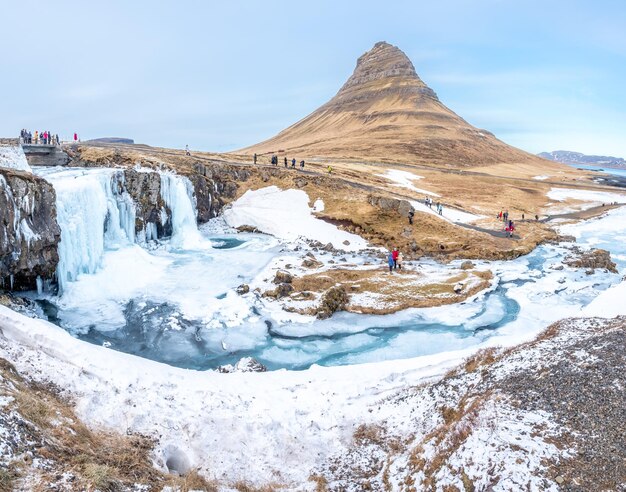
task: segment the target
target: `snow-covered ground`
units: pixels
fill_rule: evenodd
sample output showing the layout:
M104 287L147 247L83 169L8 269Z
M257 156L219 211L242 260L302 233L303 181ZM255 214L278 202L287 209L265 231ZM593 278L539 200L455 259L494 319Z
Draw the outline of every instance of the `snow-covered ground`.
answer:
M574 211L585 210L603 204L617 203L622 204L626 203L626 194L598 191L578 189L562 188L552 188L547 194L549 199L559 202L563 202L567 200L575 200L583 203L572 205L566 207L553 205L548 207L549 213L568 213Z
M529 340L554 320L576 315L603 291L612 299L607 288L619 281L619 275L597 271L593 275L561 265L569 245L545 245L523 258L507 262L478 263L495 274L493 288L457 305L400 312L389 316L364 316L341 313L324 322L282 311L278 302L257 298L254 289L268 284L277 268L302 260L303 237L346 248L344 236L355 250L365 245L312 215L306 193L281 191L276 188L247 193L224 215L231 226L249 225L275 235L277 239L251 235L246 243L224 249L203 247L186 251L179 243L147 251L128 240L104 251L94 272L83 272L66 284L59 314L70 327L89 330L97 342L109 328L118 329L123 317L136 312L138 332L118 332L130 338L153 331L155 335L143 348L148 351L150 343L177 341L167 337L199 322L203 326L184 344L171 343L172 357L181 366L192 350L205 357L221 350L247 355L260 344L259 357L277 364L291 362L307 365L333 357L334 368L315 365L304 371L275 370L266 373L230 374L182 369L80 341L61 328L45 321L30 319L0 306L0 353L25 373L41 380L51 380L73 394L80 416L89 423L158 436L157 455L161 467L171 456L200 469L209 477L252 480L256 482L306 483L313 467L348 448L356 425L370 421L374 405L387 396L440 375L479 348L512 345ZM602 218L564 228L564 232L577 236L582 247L606 242L621 270L626 266L626 243L615 234L615 224L624 224L626 210L615 209ZM233 288L247 280L253 292L239 297ZM317 253L327 266L332 256L328 253ZM188 196L183 185L178 200ZM94 192L106 194L106 189L93 187ZM187 221L181 219L174 221L184 228ZM354 262L363 262L353 250Z
M412 200L410 202L414 209L417 211L428 213L450 222L465 223L470 223L484 217L483 216L444 206L441 216L436 210L436 202L430 207L426 205L423 201L418 201Z
M299 238L315 239L325 244L330 242L336 248L348 251L358 251L367 247L366 241L361 237L338 229L334 226L318 219L312 215L308 196L303 190L281 190L275 186L271 186L257 190L249 190L223 213L226 223L232 227L251 226L263 232L287 241L293 241ZM319 212L323 204L316 201L314 205L314 210Z
M32 172L21 146L17 145L16 146L0 145L0 168L6 168L30 172Z
M376 175L387 179L395 183L396 186L405 188L415 192L436 197L441 196L436 193L423 189L415 187L413 182L422 179L424 179L423 176L416 175L410 172L393 169L387 169L384 174L378 174Z

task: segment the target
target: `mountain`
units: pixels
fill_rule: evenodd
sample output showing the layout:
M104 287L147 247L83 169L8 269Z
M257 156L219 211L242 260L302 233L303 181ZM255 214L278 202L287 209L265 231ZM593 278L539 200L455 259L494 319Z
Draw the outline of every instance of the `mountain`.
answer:
M543 158L557 162L574 165L585 165L621 169L626 168L626 160L622 158L607 156L587 155L582 153L569 151L559 150L560 151L547 152L543 152L537 155Z
M503 143L488 131L475 128L445 106L433 91L419 78L411 61L400 49L385 42L380 42L359 58L354 72L332 99L309 115L268 140L243 149L238 152L265 154L283 151L289 156L358 159L373 161L421 163L452 167L464 167L506 162L542 162L539 158Z
M85 141L91 143L100 143L121 144L134 144L134 140L129 138L119 137L100 137L102 138L97 138Z

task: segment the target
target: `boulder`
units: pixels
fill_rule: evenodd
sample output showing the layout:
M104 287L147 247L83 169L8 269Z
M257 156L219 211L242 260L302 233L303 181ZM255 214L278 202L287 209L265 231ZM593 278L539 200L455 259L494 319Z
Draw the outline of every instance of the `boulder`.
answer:
M250 288L248 284L240 284L236 289L237 294L242 295L246 294L250 292Z
M332 316L333 313L345 309L349 301L349 297L345 289L339 286L334 286L329 289L323 294L320 305L317 309L317 319L326 319Z
M288 272L287 272L281 270L277 271L275 276L273 280L273 283L278 284L286 283L290 285L293 280L293 275Z
M475 264L471 261L469 260L465 260L467 261L463 261L460 267L463 270L469 270L475 268Z

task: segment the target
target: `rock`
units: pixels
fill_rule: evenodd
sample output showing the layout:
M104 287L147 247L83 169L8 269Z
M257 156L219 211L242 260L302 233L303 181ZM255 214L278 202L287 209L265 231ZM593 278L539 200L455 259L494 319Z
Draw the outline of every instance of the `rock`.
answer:
M564 477L560 476L557 476L555 479L555 480L559 485L563 484L565 480Z
M0 288L19 290L32 290L36 288L36 280L38 276L44 279L52 279L54 275L59 259L57 248L61 232L56 219L56 195L53 186L45 180L28 172L0 168Z
M335 286L327 290L323 295L320 305L317 309L317 319L326 319L332 316L332 314L345 308L349 301L349 297L345 289L342 287Z
M325 251L332 252L336 251L332 243L330 242L321 248Z
M242 372L246 373L251 372L267 372L267 367L262 364L255 359L251 357L243 357L234 365L228 364L218 367L217 371L221 373L229 373Z
M294 179L294 183L297 188L302 188L308 185L308 181L305 179L301 177L299 177Z
M171 210L166 205L161 196L161 175L156 172L140 172L135 169L124 169L123 178L118 180L118 186L121 190L125 190L130 196L135 204L136 213L135 230L136 234L142 233L146 228L149 223L156 225L157 233L157 238L168 237L172 234Z
M280 271L277 271L275 276L273 280L273 283L277 284L288 283L286 284L291 284L293 277L289 272L287 272L279 270Z
M322 263L318 261L313 257L314 258L305 258L302 263L302 266L306 268L318 268L323 265L322 264Z
M475 264L471 261L468 260L464 261L463 261L460 267L463 270L469 270L475 268Z
M464 286L463 283L459 282L460 283L455 284L453 288L453 289L456 294L460 294L463 290Z
M401 237L402 236L406 238L410 238L412 235L412 229L408 227L405 227L401 233Z
M595 269L604 269L613 273L617 273L616 264L611 259L610 252L603 249L593 249L584 252L575 248L573 251L576 256L570 256L564 260L564 264L577 268L585 268L589 269L585 273L589 274L593 273Z
M294 287L289 283L280 283L275 290L277 299L278 298L280 298L288 296L294 291Z
M248 284L240 284L236 289L236 291L239 295L243 295L249 293L250 289Z
M257 233L259 232L257 228L249 225L244 225L237 227L237 229L238 232L249 233Z
M350 245L350 241L348 240L344 240L342 244L346 245L346 246Z

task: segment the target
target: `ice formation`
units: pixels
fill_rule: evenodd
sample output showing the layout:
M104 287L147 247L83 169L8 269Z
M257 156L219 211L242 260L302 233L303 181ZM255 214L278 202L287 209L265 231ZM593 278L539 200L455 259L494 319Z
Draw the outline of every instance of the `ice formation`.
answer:
M32 172L25 155L20 145L10 146L0 145L0 168L8 168L23 171Z

